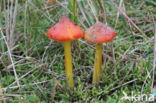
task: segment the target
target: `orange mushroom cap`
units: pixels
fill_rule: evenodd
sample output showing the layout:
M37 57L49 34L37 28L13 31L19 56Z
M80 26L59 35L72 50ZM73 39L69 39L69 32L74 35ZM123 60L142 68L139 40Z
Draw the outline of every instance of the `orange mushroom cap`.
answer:
M72 21L65 16L63 16L59 21L59 22L50 28L47 33L47 36L52 39L58 41L68 41L77 39L83 37L83 33L81 29L79 28L81 27L76 26Z
M55 2L55 0L47 0L45 1L49 4L54 4Z
M88 42L93 43L101 43L108 42L112 40L113 40L116 35L116 34L115 30L114 30L109 27L105 25L100 22L95 23L92 27L91 27L85 31L85 33L84 37Z

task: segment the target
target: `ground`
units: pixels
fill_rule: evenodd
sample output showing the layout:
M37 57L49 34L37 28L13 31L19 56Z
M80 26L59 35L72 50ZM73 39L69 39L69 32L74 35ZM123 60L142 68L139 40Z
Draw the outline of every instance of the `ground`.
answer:
M11 0L10 2L3 0L0 3L0 69L0 101L8 103L46 103L51 102L68 103L72 102L83 103L134 103L138 103L142 101L150 101L150 97L155 87L156 82L154 76L155 63L156 59L154 52L155 45L154 41L156 36L156 4L155 0L120 0L114 1L120 8L136 26L136 27L122 15L112 3L111 0L100 0L100 3L95 0L77 0L77 11L78 11L76 24L80 26L84 31L95 23L99 18L102 23L115 29L117 35L114 40L108 43L103 43L102 78L99 85L92 85L92 78L94 62L95 44L89 43L82 38L78 40L72 41L72 53L73 69L75 86L74 90L69 90L66 80L65 73L64 52L63 43L49 39L46 35L47 30L53 25L58 22L59 18L64 15L68 16L71 12L68 5L69 0L58 0L54 2L48 3L44 0L38 0L36 3L35 0ZM140 100L132 99L125 99L126 96L131 97L137 97L141 98ZM19 79L19 84L15 81ZM140 97L145 94L144 98Z

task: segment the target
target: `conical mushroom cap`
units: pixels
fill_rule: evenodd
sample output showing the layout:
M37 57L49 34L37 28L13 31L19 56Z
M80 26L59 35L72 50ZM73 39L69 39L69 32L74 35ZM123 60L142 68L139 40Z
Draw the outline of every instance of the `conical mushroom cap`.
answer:
M92 27L91 27L85 31L85 33L84 37L88 42L93 43L101 43L108 42L112 40L113 40L116 35L116 34L115 30L114 30L109 27L105 25L100 22L95 23Z
M77 39L83 37L83 33L81 29L79 29L81 28L77 26L70 20L65 16L63 16L59 21L58 23L54 25L48 30L47 35L48 37L54 40L59 41L68 41Z

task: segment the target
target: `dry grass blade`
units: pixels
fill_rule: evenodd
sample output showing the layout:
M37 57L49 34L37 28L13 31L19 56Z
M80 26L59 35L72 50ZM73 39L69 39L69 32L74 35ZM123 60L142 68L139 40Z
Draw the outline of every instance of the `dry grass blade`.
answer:
M84 11L80 4L81 3L78 3L78 7L79 7L82 14L88 25L90 26L90 24L88 20Z
M22 95L14 94L2 94L4 95L0 95L0 96L4 96L13 97L17 97Z
M88 5L89 5L94 16L96 20L97 22L98 20L98 18L95 12L95 9L93 5L92 0L87 0Z
M139 28L126 14L115 4L112 0L110 0L112 3L118 10L125 18L137 31L141 34L143 34L145 37L147 41L148 39L148 38Z
M129 84L137 80L138 79L134 79L134 80L129 81L125 83L115 87L109 90L111 91L115 90L121 87L122 86L128 85Z
M50 80L47 80L43 81L34 83L30 83L26 85L20 85L20 87L25 87L28 85L33 85L46 83L52 81ZM9 88L10 89L15 89L19 88L19 86L14 86L10 87L2 88L3 91L5 91Z
M18 87L20 87L19 81L16 71L14 63L12 56L11 51L8 44L6 39L4 37L4 40L6 44L8 51L9 56L12 64L12 66L14 73L15 79L17 83ZM4 35L0 27L1 34L3 38L4 36Z
M104 6L104 2L100 0L99 1L99 2L101 6L101 7L103 14L102 14L104 17L104 22L107 26L107 17L106 8ZM101 1L102 2L100 2L100 1Z
M1 87L1 83L0 86L0 103L1 103L2 100L2 103L5 103L5 98L4 100L3 92ZM2 95L2 96L1 97L1 95Z
M0 84L0 96L2 93L2 89Z
M118 23L119 15L120 14L118 10L117 15L116 22L115 25L115 29L117 24ZM120 0L119 8L121 8L122 4L123 4L123 0Z
M8 29L9 32L7 34L7 38L10 49L11 48L14 46L15 42L15 34L14 34L16 22L17 10L18 4L18 0L14 1L15 0L11 0L10 2L10 6L8 1L8 8L10 8L9 11L9 15L8 13L9 17L8 19L7 17L5 18L9 20L6 20L6 24L9 28Z
M1 85L0 86L0 95L3 95ZM3 101L3 96L2 99ZM1 98L0 97L0 99L1 99ZM0 102L1 103L1 100Z
M152 69L153 73L152 75L153 75L152 79L151 90L153 90L154 86L155 78L154 74L155 75L156 61L156 23L154 21L154 27L155 25L154 29L155 28L154 32L155 32L154 38L155 36L154 41L154 56L153 67L153 71Z
M59 3L57 4L61 6L66 10L73 16L75 15L66 7L68 6L62 3L57 0L56 1L56 3Z
M25 77L29 74L34 71L38 68L43 66L43 64L40 65L33 69L29 71L25 74L20 77L19 80ZM7 88L8 88L15 84L16 82L15 80L14 82L10 84Z
M56 91L57 84L58 85L61 83L57 80L56 79L55 85L52 91L51 102L52 103L56 102L54 100L54 99Z
M5 99L6 100L9 99L11 97L22 97L22 95L14 94L0 94L0 103L1 103L2 100L2 103L6 103ZM1 99L1 97L2 97L2 98Z

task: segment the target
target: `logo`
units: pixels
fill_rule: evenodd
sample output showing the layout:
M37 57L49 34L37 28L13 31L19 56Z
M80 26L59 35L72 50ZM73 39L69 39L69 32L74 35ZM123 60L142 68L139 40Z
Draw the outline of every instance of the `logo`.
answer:
M154 95L152 94L149 95L145 94L137 95L132 92L130 96L129 96L123 91L124 96L119 100L119 103L122 101L127 101L140 102L148 102L146 101L151 102L149 101L154 101Z

